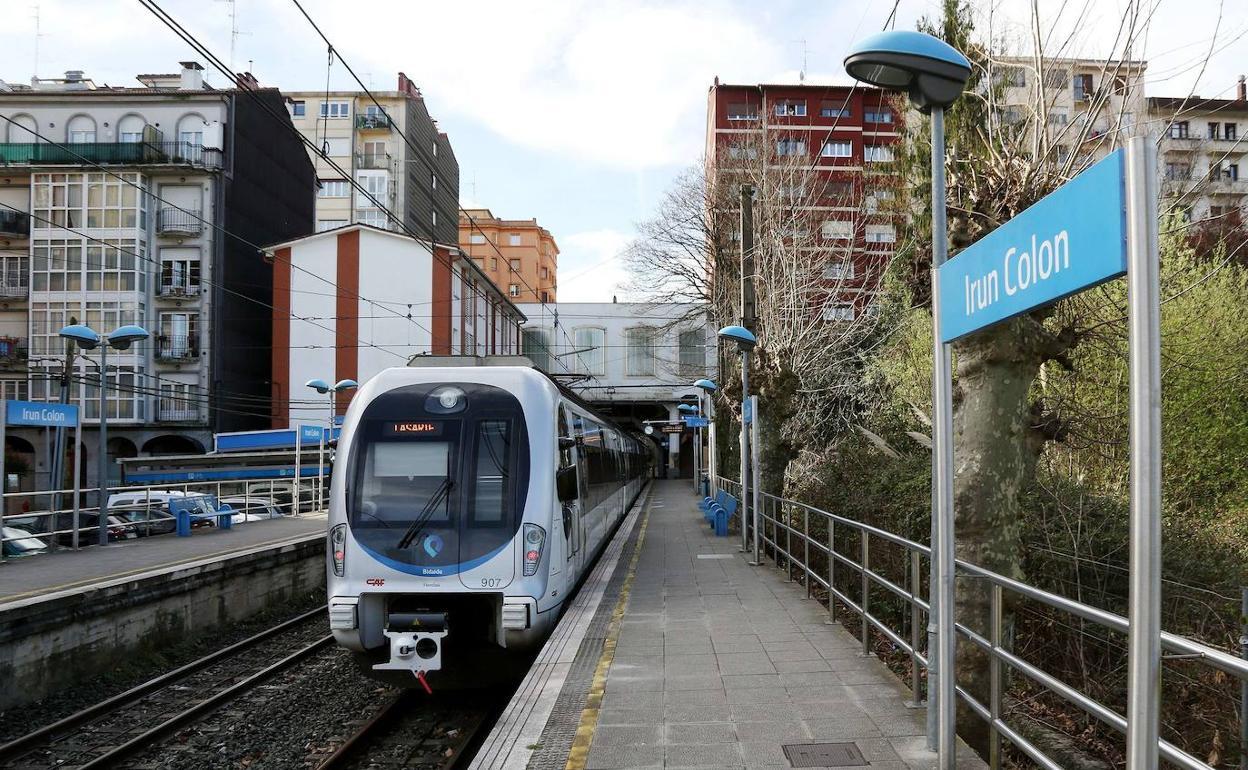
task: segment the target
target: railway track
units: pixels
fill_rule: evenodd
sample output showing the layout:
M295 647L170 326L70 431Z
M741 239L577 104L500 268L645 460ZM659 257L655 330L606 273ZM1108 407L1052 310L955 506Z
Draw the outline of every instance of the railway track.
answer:
M422 770L452 770L458 766L468 748L489 723L494 712L484 708L454 701L430 702L423 693L406 691L393 698L361 725L317 765L318 770L340 770L351 767L386 768L416 768Z
M0 764L7 768L108 768L147 748L179 728L196 721L332 644L333 637L325 632L326 607L318 608L236 643L0 746Z

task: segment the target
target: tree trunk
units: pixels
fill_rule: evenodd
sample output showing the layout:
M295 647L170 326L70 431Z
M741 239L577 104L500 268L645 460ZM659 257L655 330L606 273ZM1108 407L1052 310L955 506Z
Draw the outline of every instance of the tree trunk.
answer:
M1044 331L1036 321L1022 317L972 337L957 346L957 383L954 395L955 536L957 557L1011 578L1021 579L1020 496L1033 476L1041 441L1035 428L1028 396L1043 359L1037 352ZM957 581L956 620L986 637L990 632L992 590L985 581L962 577ZM989 706L990 686L988 655L970 641L959 640L956 664L957 681L985 706ZM958 732L975 749L986 756L989 734L987 723L959 700ZM1010 638L1009 621L1002 638Z

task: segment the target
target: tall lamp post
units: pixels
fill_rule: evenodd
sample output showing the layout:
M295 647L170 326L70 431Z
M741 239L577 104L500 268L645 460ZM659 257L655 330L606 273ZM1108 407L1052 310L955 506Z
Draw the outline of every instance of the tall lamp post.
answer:
M706 436L707 450L707 460L706 465L708 481L707 495L711 493L710 487L717 472L715 441L716 432L714 420L714 393L717 389L717 385L710 379L703 378L697 380L692 384L699 389L699 402L703 415L707 417L708 421Z
M720 340L736 342L741 358L742 396L742 421L740 441L740 469L741 491L739 509L741 513L742 551L750 551L748 534L752 526L756 529L757 522L749 519L750 455L749 424L750 420L749 381L749 357L757 342L755 335L743 326L733 325L720 329L717 335ZM756 519L758 511L753 511Z
M328 394L329 409L328 432L324 434L318 448L318 505L323 504L325 496L324 479L325 472L324 451L326 445L332 438L337 414L336 396L339 392L359 388L358 382L353 379L342 379L333 385L329 385L327 381L318 378L306 381L305 386L313 389L320 394ZM296 479L296 489L299 488L300 480ZM300 429L296 428L297 442L299 434ZM295 508L298 509L298 501Z
M951 382L951 346L941 342L939 292L936 269L947 260L944 110L961 96L972 69L966 56L938 38L914 31L894 30L873 35L854 46L843 63L848 74L857 80L886 89L906 91L915 106L931 115L932 198L933 400L932 578L930 582L928 733L929 748L933 748L933 730L941 768L954 768L956 743L956 683L954 673L956 646L954 616L955 565L953 491L953 416ZM931 690L937 691L935 725L932 719ZM936 617L934 632L930 618Z
M59 336L75 343L82 350L100 349L99 433L98 464L99 501L98 520L98 543L105 546L108 541L107 503L108 482L107 439L107 349L125 350L135 343L148 339L151 335L138 325L124 325L107 335L102 335L85 325L75 324L60 329Z

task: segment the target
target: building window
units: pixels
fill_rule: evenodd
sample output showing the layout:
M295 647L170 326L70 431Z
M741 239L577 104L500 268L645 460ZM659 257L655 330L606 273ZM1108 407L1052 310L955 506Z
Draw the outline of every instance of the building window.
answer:
M849 181L838 180L828 181L825 190L825 196L843 204L849 204L852 200L854 190L853 183Z
M848 106L844 106L833 102L823 102L821 106L820 116L827 118L848 118L852 115Z
M199 313L176 312L176 313L160 313L157 355L162 358L173 359L186 359L198 356L199 350L198 328L199 322Z
M74 300L66 302L32 302L30 315L31 321L31 355L64 356L64 341L58 336L60 330L70 323L70 317L94 329L115 329L125 324L145 324L145 304L141 302L89 301ZM125 351L118 352L118 356L141 355L139 347L133 347Z
M546 303L550 302L550 296L548 291L541 291L541 303L545 304Z
M358 223L363 224L381 229L386 229L388 222L387 214L383 210L373 208L373 209L359 209L354 220Z
M496 257L491 257L491 263L490 267L491 271L498 272L498 261Z
M298 100L290 102L291 112L292 117L302 117L306 115L306 102L301 100Z
M436 191L438 186L437 178L436 174L431 174L431 189Z
M867 243L884 244L890 244L895 242L896 237L893 225L866 225L865 239Z
M1216 139L1220 138L1220 134L1221 124L1218 122L1209 122L1207 125L1207 138L1212 139Z
M33 183L33 193L35 228L55 227L60 228L79 228L84 225L83 194L85 175L79 174L36 174Z
M508 293L510 297L519 297L520 293L520 288L519 284L512 283L508 285Z
M1022 67L1006 66L997 68L995 74L995 78L999 84L1008 87L1026 87L1026 75L1025 71Z
M345 118L349 117L349 102L345 101L335 101L333 102L322 102L320 105L320 117L325 118Z
M1189 137L1189 131L1190 127L1188 121L1177 121L1172 123L1169 128L1169 136L1173 139L1185 139Z
M1069 120L1068 113L1064 110L1050 110L1047 116L1047 122L1051 125L1067 125Z
M626 374L632 376L652 376L655 372L655 330L648 327L639 327L626 330L625 335L627 350L627 367Z
M1046 89L1052 89L1061 92L1065 91L1070 83L1069 70L1063 69L1048 69L1044 71L1042 79Z
M777 140L776 147L776 153L780 156L798 156L806 154L806 143L804 139L790 138L785 138Z
M323 144L324 154L331 157L344 157L349 155L351 146L349 139L345 137L329 137L323 140Z
M363 143L362 165L366 168L379 169L389 167L389 155L386 141L367 141Z
M199 248L165 248L160 250L160 281L157 293L163 296L197 296L200 292L201 255Z
M96 132L94 128L89 129L80 129L69 131L69 143L73 144L84 143L94 143L96 140Z
M193 420L198 418L197 401L195 397L195 386L189 383L162 381L160 385L157 419L178 421Z
M1209 209L1209 218L1219 218L1223 216L1226 212L1225 207L1215 205L1211 205Z
M868 162L888 162L894 159L892 147L884 145L868 145L864 147L864 159Z
M540 278L543 280L547 280L549 277L549 269L546 267L542 267L540 270Z
M511 272L519 272L521 268L521 259L509 259L509 268Z
M472 233L469 238L470 244L477 245L482 245L486 243L486 238L484 234L478 233Z
M576 351L577 373L595 375L605 375L605 330L601 328L582 327L574 330L574 343Z
M508 246L521 246L521 235L516 233L512 233L508 235Z
M868 123L889 124L893 123L893 115L891 111L885 110L879 110L875 111L867 111L864 115L864 121Z
M1093 76L1090 74L1077 74L1073 76L1072 84L1073 94L1075 99L1080 100L1086 100L1091 98L1093 94Z
M823 311L823 318L826 321L843 322L849 322L854 320L856 316L854 305L850 303L833 303L826 306Z
M356 205L362 207L383 207L387 199L388 181L388 173L384 172L357 172L357 181L363 189L357 196Z
M1227 140L1236 140L1237 136L1237 124L1228 122L1224 124L1224 138Z
M806 104L805 100L783 100L775 103L775 116L792 116L801 117L806 115Z
M350 193L349 184L347 180L335 179L325 179L320 181L320 187L316 195L321 198L342 198L349 197Z
M433 227L437 228L437 211L433 211L431 215L431 223Z
M753 146L733 144L728 147L729 159L757 159L757 148Z
M0 398L7 400L28 400L28 382L24 379L19 379L5 378L0 380Z
M552 362L550 346L550 336L546 329L527 329L522 329L522 354L532 360L537 367L544 371L550 371Z
M749 103L741 102L736 103L729 103L727 117L730 121L735 120L739 121L754 120L758 119L757 106Z
M690 379L705 375L706 365L706 347L705 332L697 330L688 330L679 332L678 339L679 371L681 376Z
M1223 169L1222 173L1224 177L1231 181L1238 181L1238 163L1230 163Z
M831 280L852 279L854 276L854 267L852 261L836 261L828 264L823 271L822 278Z
M826 157L848 158L852 156L852 142L836 140L825 142L822 147L821 156Z
M28 287L29 277L29 258L23 255L11 254L0 254L0 296L11 296L15 293L24 296Z
M322 232L342 227L348 224L348 221L344 219L318 219L316 225L316 232Z
M854 235L854 223L850 221L829 220L822 223L821 232L822 238L826 240L845 240L852 239Z

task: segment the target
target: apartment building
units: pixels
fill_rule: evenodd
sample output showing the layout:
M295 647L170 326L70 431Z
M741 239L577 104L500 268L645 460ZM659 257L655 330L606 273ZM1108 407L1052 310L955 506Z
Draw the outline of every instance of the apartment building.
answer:
M1158 159L1162 195L1187 220L1220 222L1233 211L1242 217L1248 198L1248 166L1245 162L1248 151L1248 88L1242 75L1239 80L1235 99L1203 99L1195 96L1183 98L1151 97L1147 100L1150 121L1161 134Z
M123 324L140 324L153 334L149 341L108 356L109 455L113 457L202 451L211 446L211 433L267 426L269 384L268 351L272 272L256 245L312 231L316 177L303 149L292 133L279 91L208 87L200 64L184 61L178 73L138 75L139 87L98 85L79 71L25 85L0 84L0 182L0 389L4 398L59 399L65 347L57 332L74 319L106 333ZM82 403L85 424L98 423L97 357L94 353L76 359L69 398ZM5 450L25 457L31 472L20 483L30 489L36 474L46 473L46 436L34 429L12 429ZM83 445L84 468L94 469L95 442L88 432Z
M326 231L357 222L450 244L457 242L459 167L446 133L439 130L418 87L400 71L396 91L371 91L372 97L361 91L287 91L289 113L295 126L318 150L308 149L319 181L316 204L316 231ZM392 212L399 221L391 221L385 210ZM353 178L367 194L349 183Z
M825 262L821 276L831 296L820 310L826 320L847 322L874 310L873 297L883 268L896 245L897 225L893 204L899 181L891 166L903 119L894 94L866 86L848 87L781 84L740 85L722 84L717 77L708 92L706 150L707 178L712 187L731 180L743 167L764 168L763 177L774 189L755 193L790 201L793 208L803 214L787 234L793 248L812 253Z
M385 368L403 366L415 355L515 355L520 351L523 314L468 257L453 245L431 242L360 223L269 246L274 270L272 313L272 426L283 428L296 422L324 422L328 406L303 384L314 377L333 382L347 378L363 383ZM337 393L338 413L344 412L353 392Z
M556 301L558 247L552 234L538 224L536 219L508 220L497 218L489 209L472 209L459 213L459 246L496 285L517 303L548 303Z
M1134 136L1154 130L1146 116L1143 80L1147 65L1146 61L1063 58L1045 58L1039 70L1033 57L1004 57L994 61L993 80L999 88L1002 122L1008 125L1034 118L1033 125L1044 124L1056 159L1063 162L1073 154L1082 166L1102 158Z

